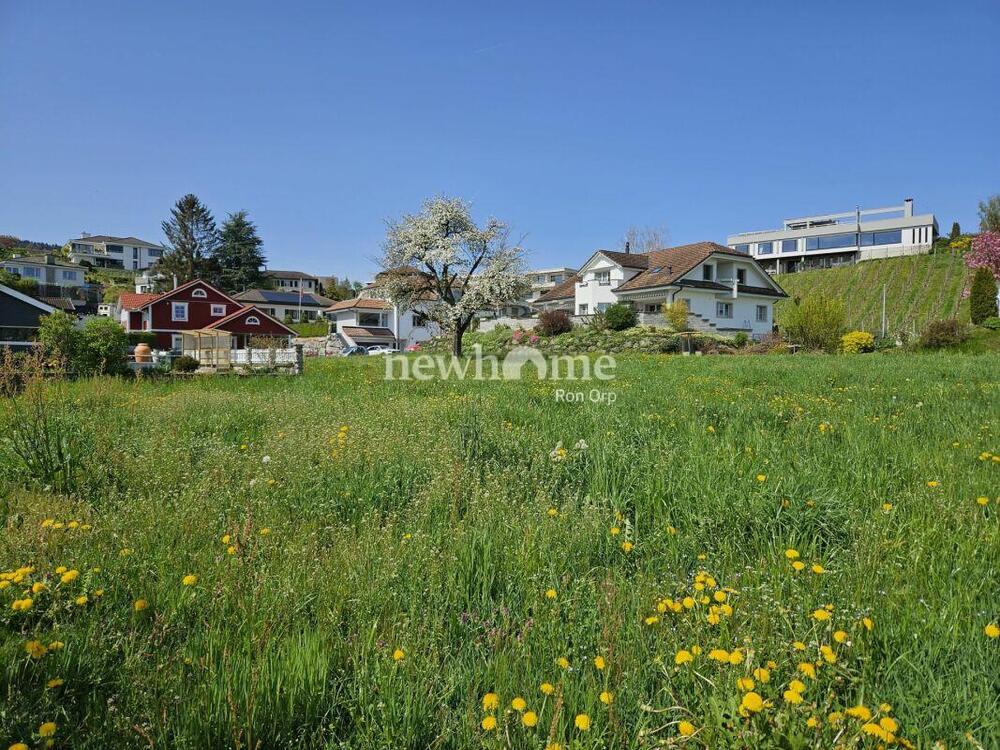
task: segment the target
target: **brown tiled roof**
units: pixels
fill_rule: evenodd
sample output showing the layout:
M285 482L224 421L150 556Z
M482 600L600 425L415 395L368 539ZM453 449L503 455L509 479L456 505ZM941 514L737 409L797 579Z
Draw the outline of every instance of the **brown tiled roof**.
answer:
M699 242L651 252L646 255L648 262L645 270L616 287L615 292L644 288L671 285L712 254L725 254L753 261L751 256L711 242Z
M315 276L299 271L290 271L274 270L273 269L264 271L263 276L270 278L288 278L293 279L318 280Z
M362 338L387 338L394 341L395 337L392 331L388 328L376 327L364 327L344 326L341 330L353 339Z
M123 310L135 310L143 307L161 295L154 293L139 293L123 292L119 298L119 304Z
M642 254L618 252L614 251L598 250L597 252L607 257L622 267L644 269L648 267L648 254Z
M362 309L383 310L390 309L391 305L387 302L381 299L365 298L351 298L353 299L342 300L335 303L326 308L326 312L334 312L342 310L355 309Z
M41 301L55 308L66 311L75 312L75 305L71 299L58 297L42 297Z
M577 274L564 281L538 297L534 302L548 302L575 297L575 284L582 281L582 276Z

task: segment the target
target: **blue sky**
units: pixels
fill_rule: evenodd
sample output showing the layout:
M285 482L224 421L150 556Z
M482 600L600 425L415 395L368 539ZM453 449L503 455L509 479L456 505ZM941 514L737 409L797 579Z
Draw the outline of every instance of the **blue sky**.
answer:
M423 199L440 193L472 199L478 216L496 215L511 223L536 266L580 263L597 247L617 248L628 225L667 227L671 243L724 239L731 232L777 227L784 217L896 203L912 195L918 212L934 211L944 232L954 219L972 229L979 199L1000 191L1000 3L792 3L389 3L206 1L137 2L0 0L0 233L59 243L84 231L163 239L159 224L177 197L193 191L222 219L227 212L245 208L258 223L271 266L362 278L370 276L387 219L418 208Z

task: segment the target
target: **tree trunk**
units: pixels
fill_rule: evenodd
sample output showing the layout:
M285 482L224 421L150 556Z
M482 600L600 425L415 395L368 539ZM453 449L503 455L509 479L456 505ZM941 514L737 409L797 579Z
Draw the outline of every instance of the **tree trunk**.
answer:
M453 342L453 356L458 357L462 357L462 339L465 331L471 323L471 319L463 323L457 323L455 327Z

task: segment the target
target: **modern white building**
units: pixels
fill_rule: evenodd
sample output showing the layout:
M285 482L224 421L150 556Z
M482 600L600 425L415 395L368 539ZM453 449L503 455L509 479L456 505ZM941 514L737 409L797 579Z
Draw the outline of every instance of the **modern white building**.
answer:
M155 264L161 258L165 247L133 237L118 237L85 234L79 238L70 240L69 259L74 263L99 267L119 268L131 270L144 270Z
M378 345L393 346L402 349L418 344L440 334L440 326L428 318L425 306L418 302L412 309L402 310L388 300L372 297L359 297L337 302L327 308L326 314L331 321L331 332L335 334L343 346L367 346Z
M309 274L299 271L265 270L263 275L273 286L275 291L292 292L298 293L301 289L302 293L319 292L319 279Z
M786 295L754 257L711 242L700 242L641 254L597 250L581 268L577 274L538 298L535 305L542 310L565 310L581 323L619 301L632 305L639 315L640 324L666 325L662 310L664 304L684 301L689 312L689 323L693 329L729 334L740 332L759 338L772 331L774 322L773 305Z
M733 250L752 255L771 273L785 273L818 268L826 268L868 260L928 253L937 234L937 223L933 214L913 215L913 198L906 198L902 205L788 219L784 220L782 229L745 232L727 237L727 245Z

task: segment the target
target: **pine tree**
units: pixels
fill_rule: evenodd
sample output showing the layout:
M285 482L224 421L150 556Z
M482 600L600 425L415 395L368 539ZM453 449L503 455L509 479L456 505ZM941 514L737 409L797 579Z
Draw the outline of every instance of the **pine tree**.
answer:
M985 319L997 316L997 284L990 270L984 267L979 267L974 274L969 297L971 322L976 325L981 324Z
M952 226L949 239L954 240L960 237L961 233L959 222L955 221Z
M227 291L236 292L260 286L263 280L261 268L267 262L261 248L263 243L253 222L249 220L247 212L242 210L228 215L219 234L219 244L213 256L220 269L222 286Z
M162 228L171 247L157 263L156 270L166 277L164 284L171 286L175 275L178 283L184 283L196 278L202 278L211 283L217 283L219 270L212 258L218 244L218 231L213 217L208 208L193 194L188 194L175 203L170 220L162 222Z

